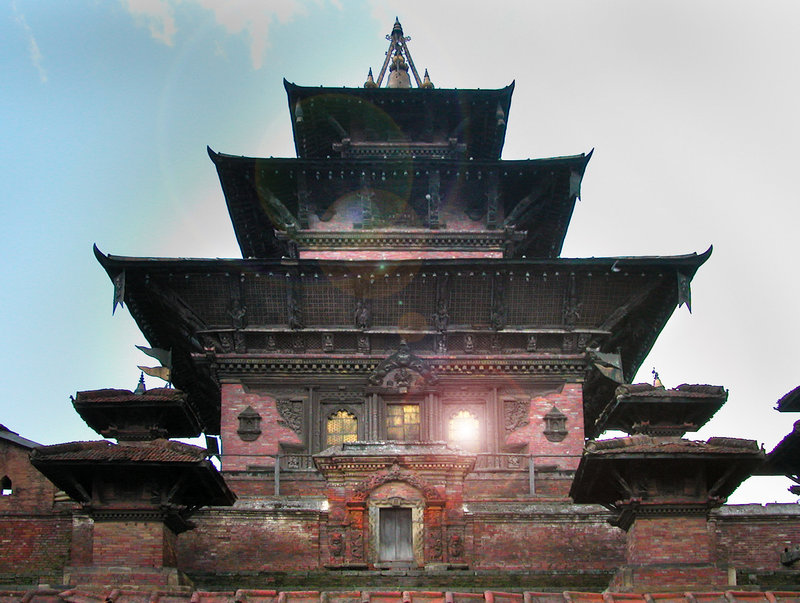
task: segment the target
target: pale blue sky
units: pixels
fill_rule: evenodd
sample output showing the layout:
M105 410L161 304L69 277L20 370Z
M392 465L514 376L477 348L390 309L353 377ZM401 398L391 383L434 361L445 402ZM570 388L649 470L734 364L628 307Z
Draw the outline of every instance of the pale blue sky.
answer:
M800 133L797 109L800 5L794 1L596 1L445 2L408 0L401 3L331 1L78 0L71 2L0 1L0 254L0 324L4 391L0 421L27 438L46 443L96 437L73 411L68 397L81 389L135 386L144 357L133 346L146 343L124 309L111 317L112 287L90 250L95 241L104 252L121 255L230 257L239 255L216 175L204 147L231 154L293 156L291 131L282 78L304 85L361 86L369 66L379 69L395 14L401 18L417 68L428 68L437 87L498 88L516 79L504 158L574 155L595 148L564 251L565 256L674 254L716 249L693 283L693 316L679 309L641 370L642 381L656 365L668 387L685 382L722 384L730 389L730 404L699 434L753 437L771 448L791 427L794 417L772 411L776 399L799 383L797 299L800 291L796 276L798 202L795 149ZM772 481L768 487L758 483L735 500L795 500L784 492L789 480Z

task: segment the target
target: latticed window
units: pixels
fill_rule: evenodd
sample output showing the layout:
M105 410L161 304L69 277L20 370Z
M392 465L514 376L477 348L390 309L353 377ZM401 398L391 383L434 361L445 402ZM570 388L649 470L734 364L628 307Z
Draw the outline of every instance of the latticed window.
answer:
M327 421L326 432L326 447L347 442L354 442L358 440L357 423L358 425L356 416L344 410L340 410L329 417Z
M454 414L449 421L448 432L448 440L453 443L466 450L473 451L477 451L479 447L480 437L479 421L472 413L466 410L461 410Z
M418 404L391 404L387 406L386 424L387 432L387 439L401 441L420 441L420 412Z

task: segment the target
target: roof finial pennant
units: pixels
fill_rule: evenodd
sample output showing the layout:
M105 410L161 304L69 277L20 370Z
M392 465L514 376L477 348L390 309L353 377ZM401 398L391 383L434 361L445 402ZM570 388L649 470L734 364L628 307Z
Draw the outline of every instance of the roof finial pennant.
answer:
M114 315L117 305L124 307L125 287L125 271L124 269L112 278L114 290L112 313L112 317Z
M139 365L138 367L142 372L154 377L161 379L167 382L168 386L171 386L172 360L172 350L167 350L159 348L149 348L145 346L136 345L135 347L147 355L158 360L162 365L158 367L148 367Z

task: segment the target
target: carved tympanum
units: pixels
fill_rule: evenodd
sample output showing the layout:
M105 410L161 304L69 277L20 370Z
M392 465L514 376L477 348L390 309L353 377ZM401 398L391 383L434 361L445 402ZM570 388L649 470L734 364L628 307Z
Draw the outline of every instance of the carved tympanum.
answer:
M503 406L505 432L509 433L529 424L529 409L530 405L528 401L520 400L505 400Z
M277 408L281 418L280 423L290 428L301 438L303 437L303 402L298 400L277 400Z

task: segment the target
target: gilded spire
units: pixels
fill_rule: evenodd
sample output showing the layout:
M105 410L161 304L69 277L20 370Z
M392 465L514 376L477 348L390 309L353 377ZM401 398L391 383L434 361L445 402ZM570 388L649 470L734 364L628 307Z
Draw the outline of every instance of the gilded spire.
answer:
M376 82L373 80L371 69L364 87L381 87L388 68L389 74L387 80L386 87L399 88L411 88L411 78L412 74L417 87L424 88L433 88L426 69L424 81L420 79L406 43L411 40L411 36L405 36L398 18L396 17L391 33L386 35L389 45L384 62Z
M373 74L372 69L370 66L367 78L364 84L364 88L374 88L378 87L378 84L376 84L373 78Z

